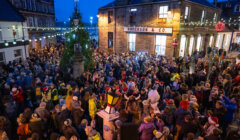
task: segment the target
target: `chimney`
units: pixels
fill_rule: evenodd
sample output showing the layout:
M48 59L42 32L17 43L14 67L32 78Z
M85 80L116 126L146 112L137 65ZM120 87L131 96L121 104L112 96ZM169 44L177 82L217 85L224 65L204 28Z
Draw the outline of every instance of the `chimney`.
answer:
M127 5L129 4L131 0L116 0L115 2L116 6L120 6Z
M154 0L142 0L142 3L150 3Z

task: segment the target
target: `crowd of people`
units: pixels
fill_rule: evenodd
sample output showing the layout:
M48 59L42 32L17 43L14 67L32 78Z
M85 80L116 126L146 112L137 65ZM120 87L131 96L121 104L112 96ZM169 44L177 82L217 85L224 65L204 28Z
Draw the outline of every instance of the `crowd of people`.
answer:
M195 52L193 61L190 56L175 58L170 58L142 53L109 54L96 51L93 56L96 62L96 65L93 71L84 72L81 76L76 79L73 78L71 66L65 73L61 71L59 62L63 48L62 44L43 51L31 52L30 57L25 60L20 60L11 62L0 67L1 78L0 111L0 140L41 140L45 139L56 140L96 140L107 139L103 134L103 125L100 118L96 113L107 106L106 94L115 94L121 97L115 108L121 114L114 122L115 127L112 131L113 135L111 139L118 140L122 139L124 135L133 135L135 134L121 133L123 125L132 125L137 126L137 136L133 139L150 140L234 140L240 139L239 109L240 105L240 64L237 60L228 61L220 60L218 55L215 55L212 64L209 60L208 54L204 55Z

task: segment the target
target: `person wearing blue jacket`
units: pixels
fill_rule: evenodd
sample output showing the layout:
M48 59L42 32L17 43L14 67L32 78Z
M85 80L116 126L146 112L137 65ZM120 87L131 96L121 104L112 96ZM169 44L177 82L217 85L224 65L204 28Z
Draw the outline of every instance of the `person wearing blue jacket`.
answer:
M223 123L224 127L223 125L223 136L227 135L226 134L226 130L229 124L233 121L234 117L234 114L237 109L237 106L235 98L232 98L231 101L228 97L224 96L222 96L221 95L220 100L223 104L223 105L227 110L226 114L225 115L225 123Z

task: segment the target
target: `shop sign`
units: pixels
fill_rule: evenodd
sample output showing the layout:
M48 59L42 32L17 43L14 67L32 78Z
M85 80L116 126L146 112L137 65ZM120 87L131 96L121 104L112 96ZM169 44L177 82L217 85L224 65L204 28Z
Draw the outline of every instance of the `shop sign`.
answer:
M168 34L172 34L172 28L168 27L124 27L124 31L127 32L133 32L148 33L155 33Z

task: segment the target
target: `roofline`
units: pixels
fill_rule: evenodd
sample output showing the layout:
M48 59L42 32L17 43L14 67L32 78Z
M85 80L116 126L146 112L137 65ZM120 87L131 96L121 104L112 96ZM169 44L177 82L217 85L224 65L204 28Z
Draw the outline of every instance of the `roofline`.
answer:
M21 22L22 23L26 21L24 20L22 21L18 20L20 21L12 20L0 20L0 22Z
M128 5L116 6L111 7L99 8L99 10L104 9L112 9L116 8L129 7L143 5L151 5L152 4L165 3L169 1L167 0L164 1L154 2L147 3L133 4ZM202 5L202 6L210 8L220 10L218 11L222 11L220 8L216 7L217 8L206 6L205 5L190 1L186 0L188 1L184 1L187 2L194 3L195 4ZM171 1L174 2L179 2L177 1Z
M23 20L23 21L19 20L17 20L22 22L25 21L26 19L16 8L13 4L12 6L12 3L8 0L6 0L13 9Z

